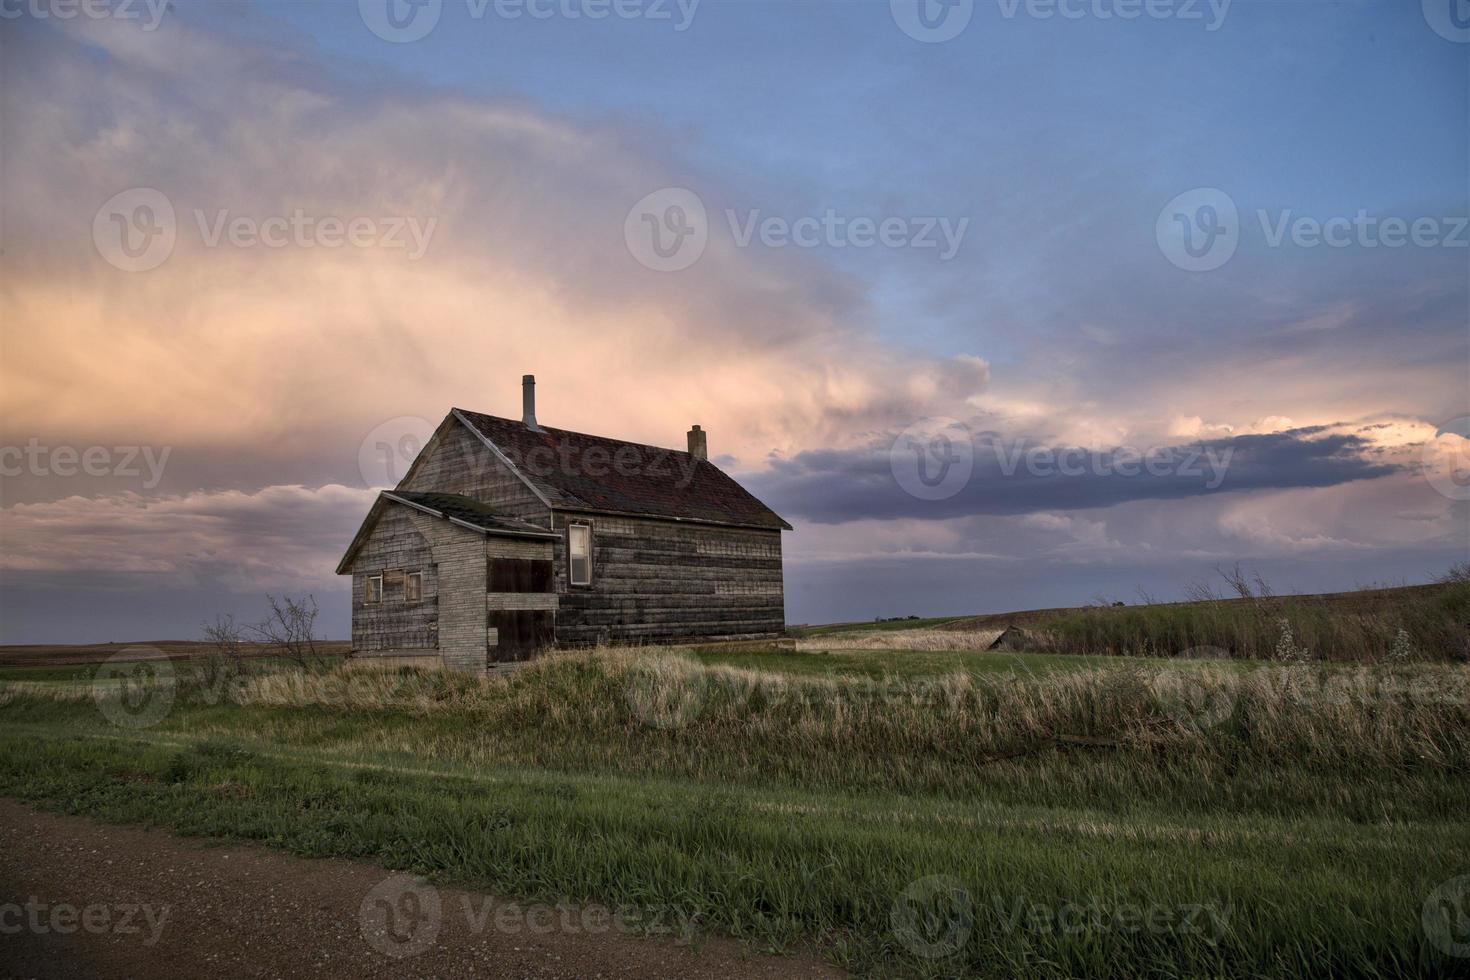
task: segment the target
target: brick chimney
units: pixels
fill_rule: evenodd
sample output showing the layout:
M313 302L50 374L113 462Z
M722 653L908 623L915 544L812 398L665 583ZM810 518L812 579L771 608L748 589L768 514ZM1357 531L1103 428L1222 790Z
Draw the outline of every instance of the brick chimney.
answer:
M707 459L707 433L701 429L701 425L695 424L687 434L688 446L688 451L691 456L700 459Z
M535 408L535 375L525 374L522 382L523 396L523 424L534 431L541 431L536 419Z

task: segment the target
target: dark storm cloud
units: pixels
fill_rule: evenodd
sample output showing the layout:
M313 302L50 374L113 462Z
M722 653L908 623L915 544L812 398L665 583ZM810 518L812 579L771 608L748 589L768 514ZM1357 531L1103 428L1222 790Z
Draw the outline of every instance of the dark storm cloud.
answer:
M774 462L769 472L750 479L751 489L787 517L831 524L864 519L920 518L943 519L973 515L1006 515L1100 508L1137 500L1164 500L1263 488L1324 487L1391 474L1401 467L1385 459L1363 436L1322 426L1258 435L1244 435L1169 447L1089 449L1045 446L1004 439L993 433L978 433L967 447L962 438L946 443L900 436L850 450L814 450ZM963 476L967 457L974 462L967 480ZM904 488L919 487L919 496Z

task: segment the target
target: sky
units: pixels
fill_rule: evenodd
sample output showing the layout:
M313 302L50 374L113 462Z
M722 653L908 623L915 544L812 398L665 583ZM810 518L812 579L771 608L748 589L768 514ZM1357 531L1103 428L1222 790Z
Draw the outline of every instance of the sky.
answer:
M1465 1L1169 0L402 0L216 2L0 0L0 643L190 639L219 612L258 619L267 593L317 596L325 636L348 635L348 587L333 569L377 492L452 406L518 418L521 374L535 373L542 424L677 448L700 422L715 460L794 525L784 538L788 623L1178 599L1238 561L1287 593L1428 581L1470 555L1470 18Z

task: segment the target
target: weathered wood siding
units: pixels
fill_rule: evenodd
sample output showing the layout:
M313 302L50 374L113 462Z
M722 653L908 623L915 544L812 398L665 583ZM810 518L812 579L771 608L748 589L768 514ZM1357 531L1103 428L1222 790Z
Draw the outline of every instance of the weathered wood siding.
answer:
M406 506L387 507L353 561L352 633L353 653L376 657L434 652L445 667L479 673L492 661L525 657L528 638L517 633L509 637L519 647L511 657L501 656L492 618L530 609L543 619L554 616L558 599L553 592L487 592L496 563L511 562L516 570L533 561L552 563L552 542L487 536ZM382 603L366 603L367 578L396 570L419 571L423 577L422 599L414 602L386 592Z
M555 631L559 643L760 636L780 633L785 627L780 532L557 511L553 526L564 535L556 544L557 592L561 593ZM590 587L569 585L564 528L574 520L593 525L593 573Z
M656 641L698 638L741 638L776 635L785 629L780 532L654 519L552 511L468 428L454 423L431 444L399 489L459 493L484 502L505 514L564 532L554 546L542 541L478 536L424 515L414 515L440 566L436 590L439 601L438 638L447 666L478 670L497 656L486 632L496 617L517 610L542 610L554 616L556 642L578 644L605 641ZM540 560L554 551L554 594L492 590L489 576L495 559ZM568 581L565 527L573 519L593 524L593 579L590 587L572 587ZM354 644L361 585L354 574ZM478 547L459 537L469 533Z
M437 601L439 590L433 551L428 540L415 525L407 508L393 507L386 510L352 564L352 647L354 651L432 650L438 647L438 618ZM372 605L366 602L367 578L394 569L422 572L422 599L409 603L401 595Z
M486 568L485 538L481 534L420 512L411 512L410 519L429 542L439 569L438 638L444 667L476 673L485 670L487 663L486 613L483 596Z
M481 501L503 514L549 527L550 511L516 474L493 454L478 437L461 424L453 424L441 437L426 447L421 461L397 488L412 491L456 493Z

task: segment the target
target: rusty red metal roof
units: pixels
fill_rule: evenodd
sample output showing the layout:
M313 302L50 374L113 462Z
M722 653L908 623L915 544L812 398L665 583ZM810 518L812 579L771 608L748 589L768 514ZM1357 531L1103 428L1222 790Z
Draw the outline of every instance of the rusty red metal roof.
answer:
M548 427L531 428L518 421L455 408L454 414L497 448L554 509L611 513L771 529L790 529L790 525L711 462L685 452Z

